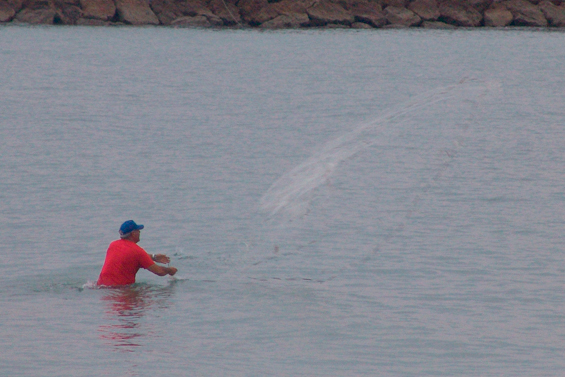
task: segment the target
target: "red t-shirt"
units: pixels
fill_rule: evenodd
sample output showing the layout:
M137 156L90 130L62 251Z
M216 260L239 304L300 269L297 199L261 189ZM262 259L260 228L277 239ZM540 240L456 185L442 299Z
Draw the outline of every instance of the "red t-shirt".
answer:
M112 242L109 246L106 256L97 284L107 286L126 285L135 283L135 277L137 272L141 267L146 269L155 263L146 251L130 240L121 239Z

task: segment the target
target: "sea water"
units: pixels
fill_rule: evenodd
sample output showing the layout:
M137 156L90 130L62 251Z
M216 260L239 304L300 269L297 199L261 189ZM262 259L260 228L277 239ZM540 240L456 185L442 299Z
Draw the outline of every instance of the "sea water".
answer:
M565 33L527 29L481 30L305 30L272 32L154 28L18 27L0 27L0 335L0 374L14 376L561 376L565 367L564 241L565 181ZM135 285L119 289L94 288L109 243L117 238L119 225L128 218L145 225L139 244L151 253L166 253L179 271L175 278L155 276L142 269Z

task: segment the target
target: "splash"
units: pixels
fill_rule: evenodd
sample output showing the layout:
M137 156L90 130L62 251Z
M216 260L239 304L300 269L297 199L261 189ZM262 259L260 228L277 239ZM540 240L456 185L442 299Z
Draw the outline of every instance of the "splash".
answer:
M99 289L99 286L97 285L97 281L86 280L88 281L86 283L82 285L80 290L89 289Z

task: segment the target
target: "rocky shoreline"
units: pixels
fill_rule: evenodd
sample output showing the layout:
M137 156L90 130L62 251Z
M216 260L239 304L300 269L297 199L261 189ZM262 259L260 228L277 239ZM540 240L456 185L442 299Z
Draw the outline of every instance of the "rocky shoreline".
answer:
M241 27L271 29L304 28L310 27L325 28L402 28L412 27L435 28L479 27L505 27L509 26L565 28L565 0L272 0L0 0L0 24L31 24L103 26L122 25L160 25L176 27Z

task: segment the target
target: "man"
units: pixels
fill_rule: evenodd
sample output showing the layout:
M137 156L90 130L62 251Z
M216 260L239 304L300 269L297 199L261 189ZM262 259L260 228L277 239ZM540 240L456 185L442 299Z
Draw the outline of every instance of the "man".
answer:
M135 278L137 271L141 268L146 269L157 275L162 276L169 275L174 276L178 269L172 267L166 267L158 265L154 262L163 263L170 263L170 258L163 254L150 255L143 249L136 244L140 241L140 230L144 228L142 224L137 224L132 220L128 220L121 225L119 232L120 236L120 240L113 241L109 246L103 267L96 285L109 286L118 286L131 284L135 283Z

